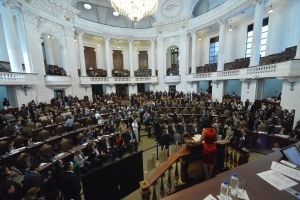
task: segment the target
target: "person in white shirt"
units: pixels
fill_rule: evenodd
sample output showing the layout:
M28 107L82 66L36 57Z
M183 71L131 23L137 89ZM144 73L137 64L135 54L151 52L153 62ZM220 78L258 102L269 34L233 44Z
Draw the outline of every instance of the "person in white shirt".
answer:
M136 137L136 141L139 142L140 140L139 139L138 128L138 124L136 119L135 119L132 124L133 133L134 133Z
M100 117L99 121L98 119L98 123L100 126L105 124L104 123L103 117Z
M97 118L101 116L99 113L99 111L96 111L95 116L96 119L99 119Z
M87 172L87 166L86 168L85 163L87 159L87 157L86 157L81 153L83 152L79 149L77 149L74 153L74 160L79 166L80 170L83 174Z

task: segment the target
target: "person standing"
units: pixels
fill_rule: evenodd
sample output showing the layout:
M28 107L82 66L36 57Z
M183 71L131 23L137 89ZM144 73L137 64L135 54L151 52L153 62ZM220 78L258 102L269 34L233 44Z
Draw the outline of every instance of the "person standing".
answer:
M74 168L72 163L71 162L67 162L64 166L65 173L63 173L61 180L62 185L61 190L64 196L64 200L72 200L70 199L77 200L81 200L80 192L81 188L80 181L78 177L74 174L73 170Z
M215 163L216 156L217 150L215 143L216 140L217 142L217 133L215 129L211 127L210 122L206 120L206 121L203 122L203 127L204 129L200 138L201 139L197 141L191 140L186 140L187 145L188 144L201 144L204 142L202 155L202 159L203 167L205 174L205 180L212 178L212 175Z
M135 119L132 124L133 133L134 133L136 137L136 141L139 142L140 141L139 137L138 128L139 127L136 119Z
M162 151L165 145L166 148L167 150L167 155L169 158L169 150L170 136L167 131L167 129L165 129L163 134L162 135L160 139L161 149Z
M31 164L30 171L24 177L24 178L23 182L25 191L27 191L33 187L35 187L40 188L41 194L44 194L45 190L46 189L45 184L43 179L39 173L41 165L41 163L39 162L37 162L32 165Z

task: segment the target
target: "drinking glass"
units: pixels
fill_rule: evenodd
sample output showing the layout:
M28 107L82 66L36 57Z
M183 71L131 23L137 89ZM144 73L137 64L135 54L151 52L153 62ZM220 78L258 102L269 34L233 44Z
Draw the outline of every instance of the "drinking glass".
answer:
M244 196L245 183L246 183L244 179L240 178L239 177L238 184L238 198L243 198Z
M238 199L237 195L238 197L238 192L236 188L229 187L228 192L228 196L229 198L227 199L232 200L238 200Z

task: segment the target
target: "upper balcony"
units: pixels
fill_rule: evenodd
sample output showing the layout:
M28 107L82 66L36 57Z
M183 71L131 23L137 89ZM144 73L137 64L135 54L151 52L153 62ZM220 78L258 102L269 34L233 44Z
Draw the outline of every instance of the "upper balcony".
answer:
M36 74L23 73L11 72L0 72L0 85L38 85L40 84L38 79L38 75Z
M158 77L156 76L152 76L150 77L80 77L80 84L86 85L87 84L110 84L129 84L146 83L151 83L153 84L158 83Z
M213 72L194 74L187 75L187 80L192 81L218 80L237 79L253 79L264 78L279 77L296 76L300 76L300 70L299 66L300 64L300 60L289 60L289 61L278 63L263 65L264 66L250 67L241 69L229 70L227 71Z
M48 86L71 86L72 84L70 76L66 76L52 75L45 75L45 85Z

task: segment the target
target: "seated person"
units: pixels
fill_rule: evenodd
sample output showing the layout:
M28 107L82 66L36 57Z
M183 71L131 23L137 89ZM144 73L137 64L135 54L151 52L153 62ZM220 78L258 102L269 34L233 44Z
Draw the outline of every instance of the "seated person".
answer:
M80 149L77 149L74 153L74 162L76 162L79 166L81 173L83 173L83 174L87 172L88 168L90 167L88 163L87 161L86 163L87 157L85 157Z
M118 151L120 159L121 157L122 159L122 155L124 151L125 151L127 147L126 145L126 141L124 137L123 137L121 132L119 132L119 133L116 137L116 147Z
M93 140L94 138L85 131L84 133L83 131L84 137L82 139L81 144L83 144L88 143L88 142Z
M129 147L131 154L132 152L132 148L134 145L136 153L138 148L138 143L135 135L130 128L128 131L128 133L126 137L126 142L128 146L128 149Z
M105 141L102 142L101 146L101 150L107 155L109 155L113 157L113 162L115 161L116 153L117 149L116 151L116 146L110 141L108 137L105 137Z
M14 143L14 142L15 141L11 140L7 142L6 145L6 152L9 153L12 151L10 150L15 150Z
M249 150L247 149L247 145L248 146L250 141L249 137L249 133L248 135L244 128L242 128L240 133L239 134L239 143L238 147L247 152L249 152Z
M29 170L31 166L32 165L36 163L37 161L34 157L29 154L25 153L22 153L17 160L17 169L18 169L24 174L26 174Z
M87 145L88 159L91 163L93 165L98 167L102 167L103 166L102 164L102 160L105 156L104 152L99 150L97 145L96 142L91 142Z

